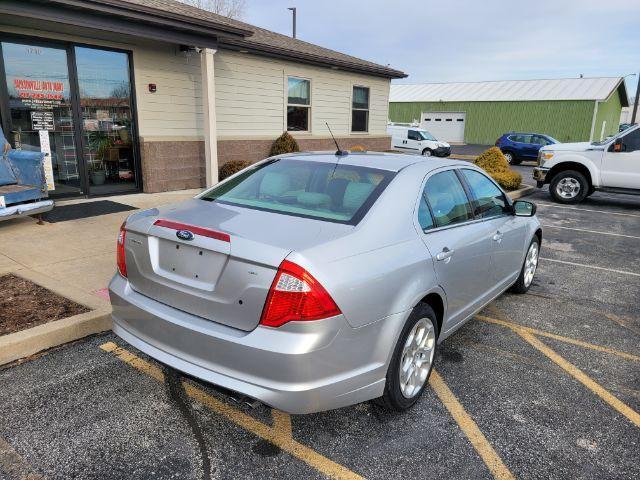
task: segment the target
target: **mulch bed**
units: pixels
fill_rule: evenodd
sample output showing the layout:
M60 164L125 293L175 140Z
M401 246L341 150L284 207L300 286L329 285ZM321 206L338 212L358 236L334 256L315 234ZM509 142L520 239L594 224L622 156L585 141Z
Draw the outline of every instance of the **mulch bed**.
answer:
M87 307L76 303L30 281L12 274L0 276L0 335L12 333L39 325L90 311Z

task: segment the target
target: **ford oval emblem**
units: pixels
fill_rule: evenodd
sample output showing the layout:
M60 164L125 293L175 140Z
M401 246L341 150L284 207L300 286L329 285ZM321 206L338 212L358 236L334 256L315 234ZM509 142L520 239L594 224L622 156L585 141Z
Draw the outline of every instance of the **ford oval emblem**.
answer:
M175 233L177 237L182 240L189 241L193 240L195 237L193 233L191 231L187 230L179 230Z

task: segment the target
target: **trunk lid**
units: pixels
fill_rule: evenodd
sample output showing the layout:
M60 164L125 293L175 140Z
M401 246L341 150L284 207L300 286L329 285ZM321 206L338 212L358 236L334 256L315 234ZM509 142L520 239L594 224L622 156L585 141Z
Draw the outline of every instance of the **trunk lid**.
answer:
M293 250L301 250L350 231L353 227L286 215L277 214L194 199L172 205L135 214L128 219L125 247L128 277L131 287L137 292L173 307L218 323L247 331L254 329L258 324L269 289L281 262ZM194 234L191 240L177 237L182 226Z

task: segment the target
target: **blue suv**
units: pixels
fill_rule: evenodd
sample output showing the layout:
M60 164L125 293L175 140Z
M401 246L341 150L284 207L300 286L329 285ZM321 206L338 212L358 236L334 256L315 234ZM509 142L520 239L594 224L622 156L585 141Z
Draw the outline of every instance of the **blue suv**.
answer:
M510 164L514 165L518 165L524 160L536 160L539 151L541 147L552 144L561 143L548 135L533 133L526 133L510 132L503 135L497 140L495 144L503 153Z

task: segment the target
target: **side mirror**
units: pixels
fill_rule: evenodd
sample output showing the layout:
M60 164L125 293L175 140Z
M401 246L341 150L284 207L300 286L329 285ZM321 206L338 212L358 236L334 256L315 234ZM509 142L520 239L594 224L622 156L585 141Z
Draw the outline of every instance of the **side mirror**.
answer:
M516 200L513 204L513 208L515 216L529 217L533 217L536 213L537 208L534 203L522 200Z

